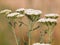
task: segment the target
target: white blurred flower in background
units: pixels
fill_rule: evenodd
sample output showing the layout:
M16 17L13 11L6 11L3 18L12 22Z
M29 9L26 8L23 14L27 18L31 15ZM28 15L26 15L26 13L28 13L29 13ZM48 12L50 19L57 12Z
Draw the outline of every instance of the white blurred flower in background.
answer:
M8 9L3 9L5 10L1 10L0 13L3 14L4 13L9 14L11 11L12 13L12 11Z
M25 9L24 8L20 8L16 10L18 12L22 14L24 14Z
M22 8L20 8L15 11L24 11L26 9Z
M52 45L50 44L44 44L47 45Z
M52 44L48 44L42 43L43 44L38 43L34 43L33 45L50 45Z
M35 43L32 45L40 45L40 43Z
M42 43L42 44L39 45L50 45L52 44L47 44Z

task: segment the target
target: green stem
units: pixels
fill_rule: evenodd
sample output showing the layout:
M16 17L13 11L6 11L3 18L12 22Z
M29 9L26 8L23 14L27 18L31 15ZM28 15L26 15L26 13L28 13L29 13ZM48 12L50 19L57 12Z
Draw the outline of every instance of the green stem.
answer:
M49 26L48 31L49 29L48 33L49 37L48 43L51 43L51 28Z
M52 28L52 26L48 26L48 31L49 29L48 33L49 37L48 43L52 43L52 39L53 29L54 25Z
M43 24L40 23L40 31L41 29L40 38L40 43L44 43L44 30L42 28Z
M23 42L25 42L23 32L21 28L20 29L19 33L20 32L21 33Z
M23 32L21 28L22 27L19 27L20 29L23 41L25 42ZM20 22L22 22L22 18L20 18ZM25 23L24 22L24 24L25 24Z
M28 45L30 45L30 40L31 36L29 31L28 35L29 37Z
M31 21L29 21L29 30L28 34L29 38L28 45L30 45L31 39L31 31L33 31L33 22Z
M14 34L15 42L16 40L16 45L18 45L18 42L17 37L15 32L15 28L13 26L9 25L11 28L12 26L12 31L13 29L12 33Z
M16 43L16 45L18 45L18 42L16 34L14 28L12 27L13 28L13 32Z

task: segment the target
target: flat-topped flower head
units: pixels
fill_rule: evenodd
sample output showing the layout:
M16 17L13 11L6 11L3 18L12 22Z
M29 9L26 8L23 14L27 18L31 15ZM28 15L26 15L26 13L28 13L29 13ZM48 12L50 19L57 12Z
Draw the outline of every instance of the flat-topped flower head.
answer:
M45 17L48 18L54 18L55 19L59 17L59 15L54 13L49 13L51 14L46 14Z
M42 18L37 21L39 22L57 22L57 20L56 19L46 18Z
M57 20L55 19L51 19L49 18L45 20L48 22L57 22Z
M42 22L40 23L46 22L46 18L42 18L37 21L38 22Z
M41 44L39 45L50 45L52 44L48 44L43 43Z
M40 45L40 43L35 43L32 45Z
M20 8L15 11L24 11L26 9L22 8Z
M42 14L42 11L38 10L31 9L27 9L26 11L25 9L25 15L32 21L37 21L39 19L41 14Z
M25 14L29 15L33 15L34 11L33 13L34 9L26 9L25 12Z
M0 13L3 14L9 14L11 11L12 13L12 11L8 9L3 9L5 10L1 10Z
M47 45L52 45L50 44L44 44Z
M42 18L37 21L38 22L49 25L56 24L57 20L56 19L46 18Z
M18 12L22 14L24 14L25 9L24 8L20 8L16 10Z
M25 16L26 15L20 14L15 17L20 18L21 18Z
M42 14L42 11L40 10L34 10L34 15L38 15Z
M25 9L25 14L30 15L37 15L42 14L42 11L38 10L31 9L27 9L26 11Z
M11 13L6 16L8 17L17 17L15 16L20 15L20 13L14 12L15 13Z

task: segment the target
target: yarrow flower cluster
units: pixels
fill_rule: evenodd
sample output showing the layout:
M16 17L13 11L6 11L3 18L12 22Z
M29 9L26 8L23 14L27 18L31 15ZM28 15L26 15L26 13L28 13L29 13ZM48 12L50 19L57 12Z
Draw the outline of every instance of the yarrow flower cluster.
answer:
M56 19L46 18L42 18L37 21L39 22L43 22L41 23L50 22L57 22L57 20Z
M0 13L3 14L4 13L8 14L13 11L9 10L10 9L4 9L6 10L1 10Z
M38 10L30 9L26 9L25 12L25 14L30 15L38 15L42 14L42 11Z
M37 29L38 28L40 28L38 26L33 28L33 27L35 23L36 22L44 24L46 24L48 28L48 32L47 30L48 33L46 33L50 36L49 37L47 44L45 44L44 39L43 38L45 34L45 30L42 30L42 32L40 38L41 38L40 43L34 43L33 45L52 45L50 44L52 39L50 38L52 34L51 35L52 31L52 28L56 25L57 21L57 17L58 19L59 15L55 13L46 14L45 17L46 18L40 18L40 16L42 13L42 11L41 10L29 9L20 8L18 9L14 12L10 11L12 10L7 9L0 11L0 14L7 14L8 19L11 19L9 20L8 20L10 25L14 28L15 28L16 24L20 27L23 23L24 24L21 19L23 19L21 18L25 16L28 17L29 21L29 25L26 26L29 26L28 37L29 37L28 41L29 39L28 43L29 41L28 45L30 45L30 41L31 43L30 39L31 35L31 31L33 31ZM16 39L16 44L18 45L18 41L16 35L15 36L15 32L14 30L15 41ZM15 19L16 19L16 20L15 21ZM12 25L12 23L13 23L13 24ZM24 39L23 38L23 40L24 40Z
M46 18L42 18L37 21L38 22L39 22L48 26L51 25L52 27L53 24L56 25L57 21L56 19Z
M9 17L18 17L16 18L20 17L19 18L24 16L24 15L17 12L13 12L15 13L11 13L6 16Z
M49 45L52 41L52 38L51 38L53 30L52 30L54 26L55 26L57 22L57 17L58 19L59 15L54 13L49 13L51 14L47 14L46 13L45 18L42 18L37 21L38 22L44 24L49 28L47 29L46 30L46 31L41 31L45 33L41 33L41 36L43 37L40 37L42 42L44 43L44 38L43 38L46 32L48 34L49 38L47 42L48 43L50 43L45 45ZM47 30L48 30L49 31L47 31Z
M48 18L54 18L55 19L59 17L59 15L54 13L49 13L51 14L46 14L45 17Z
M42 13L42 11L38 10L30 9L26 9L25 11L25 15L32 21L37 21L40 17L40 16Z
M9 17L14 17L21 14L18 13L16 12L13 13L11 13L6 16Z
M37 43L32 44L35 45L50 45L52 44L47 44L41 43L43 44Z
M40 43L35 43L32 45L40 45Z
M24 14L25 9L24 8L20 8L16 10L18 12L22 14Z

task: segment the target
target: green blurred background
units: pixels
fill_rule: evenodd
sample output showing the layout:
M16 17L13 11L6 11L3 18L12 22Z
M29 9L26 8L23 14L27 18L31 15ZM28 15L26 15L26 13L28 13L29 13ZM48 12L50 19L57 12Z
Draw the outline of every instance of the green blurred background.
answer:
M57 13L60 14L60 0L0 0L0 10L8 8L9 9L13 10L13 11L16 10L17 8L34 8L34 9L39 9L43 11L42 18L44 16L44 14L46 14L46 13ZM12 31L12 28L8 25L7 19L6 19L5 15L3 14L2 15L0 14L0 45L16 45L14 38L13 33L11 32ZM57 22L58 24L55 27L54 29L53 37L54 37L54 45L60 45L60 17L58 18L58 22ZM39 31L35 31L31 33L32 34L32 38L33 39L32 42L38 42L39 39L39 33L38 33ZM22 36L19 32L18 26L16 26L16 35L17 35L17 38L20 38L21 39L21 42L22 44L21 45L23 45ZM20 27L23 28L22 30L25 30L23 32L24 33L24 37L26 41L28 41L28 38L26 34L27 34L27 27L26 26ZM26 17L23 18L24 21L25 21L25 23L27 23ZM24 28L23 27L24 27Z

